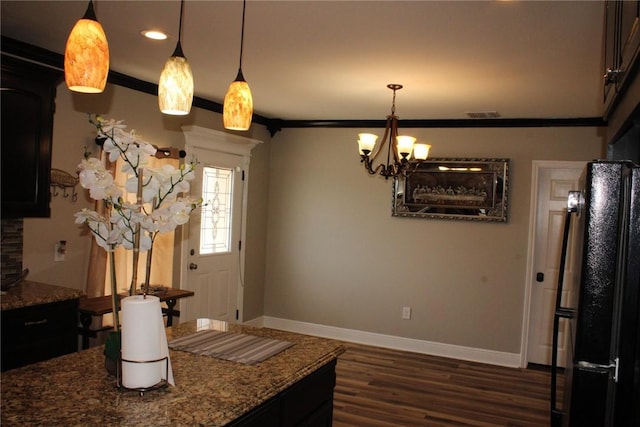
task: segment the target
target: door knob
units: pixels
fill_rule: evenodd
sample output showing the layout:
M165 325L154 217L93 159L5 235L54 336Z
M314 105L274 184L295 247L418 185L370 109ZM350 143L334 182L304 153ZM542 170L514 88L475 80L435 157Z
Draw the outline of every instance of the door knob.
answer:
M189 269L192 270L196 270L198 267L198 265L194 263L190 263L189 265Z
M536 276L536 281L539 282L543 282L544 280L544 273L540 272L538 272Z

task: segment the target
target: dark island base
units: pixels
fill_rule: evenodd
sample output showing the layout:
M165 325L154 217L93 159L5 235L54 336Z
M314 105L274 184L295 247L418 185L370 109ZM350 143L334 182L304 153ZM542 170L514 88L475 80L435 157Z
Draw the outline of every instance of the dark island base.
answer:
M228 424L229 426L256 427L287 427L294 426L321 427L331 427L332 423L333 403L333 390L335 386L336 378L335 369L336 361L335 359L318 370L240 418Z

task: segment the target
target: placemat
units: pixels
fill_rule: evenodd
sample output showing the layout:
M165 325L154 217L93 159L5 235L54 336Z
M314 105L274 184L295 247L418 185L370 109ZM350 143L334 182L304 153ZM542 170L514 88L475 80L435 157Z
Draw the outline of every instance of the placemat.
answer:
M175 350L185 351L193 353L241 363L251 365L261 362L286 349L294 344L289 342L244 334L211 330L197 332L193 334L175 339L168 343L169 347Z

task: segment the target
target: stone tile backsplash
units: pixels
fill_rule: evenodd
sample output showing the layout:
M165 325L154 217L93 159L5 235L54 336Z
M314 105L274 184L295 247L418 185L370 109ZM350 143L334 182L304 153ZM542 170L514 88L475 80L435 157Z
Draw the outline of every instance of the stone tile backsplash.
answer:
M8 279L18 276L22 273L23 234L23 226L24 222L22 218L14 219L1 219L1 242L0 246L1 258L0 269L2 282Z

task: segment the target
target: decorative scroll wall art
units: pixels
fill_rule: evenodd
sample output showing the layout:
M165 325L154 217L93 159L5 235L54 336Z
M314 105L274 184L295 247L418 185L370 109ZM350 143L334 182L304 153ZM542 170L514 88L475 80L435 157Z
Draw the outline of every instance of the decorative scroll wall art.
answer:
M416 169L407 177L399 177L394 180L392 216L408 217L501 222L507 222L509 159L442 158L432 158L416 165Z

